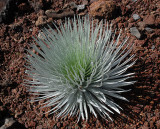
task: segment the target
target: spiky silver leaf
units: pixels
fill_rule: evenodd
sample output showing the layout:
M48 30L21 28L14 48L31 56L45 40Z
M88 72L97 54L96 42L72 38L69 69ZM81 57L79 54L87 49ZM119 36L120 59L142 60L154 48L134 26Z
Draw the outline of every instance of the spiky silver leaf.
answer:
M27 72L28 76L32 78L32 80L26 80L26 85L30 87L29 92L37 96L34 101L47 100L43 103L43 107L52 107L52 109L48 112L53 113L58 112L58 117L61 116L65 117L69 114L71 116L78 115L78 119L82 118L83 119L88 120L88 112L91 112L97 118L97 113L106 118L110 118L109 113L113 113L113 111L120 113L119 109L123 109L119 105L114 102L112 98L120 99L126 101L127 99L121 95L122 92L126 92L129 90L124 90L123 87L134 83L134 81L127 82L126 79L130 78L133 73L125 73L128 68L132 66L135 62L131 62L134 56L134 55L127 59L126 58L130 53L132 48L127 42L127 38L118 46L120 35L114 41L115 33L112 35L111 26L104 27L104 22L97 23L95 29L93 26L93 19L90 24L89 17L85 17L83 20L79 18L71 20L66 20L64 25L61 24L59 30L57 26L55 31L48 25L49 29L43 28L41 34L42 38L36 37L34 39L38 45L33 44L32 46L35 51L39 53L39 55L35 54L30 50L28 50L29 54L26 59L29 63Z

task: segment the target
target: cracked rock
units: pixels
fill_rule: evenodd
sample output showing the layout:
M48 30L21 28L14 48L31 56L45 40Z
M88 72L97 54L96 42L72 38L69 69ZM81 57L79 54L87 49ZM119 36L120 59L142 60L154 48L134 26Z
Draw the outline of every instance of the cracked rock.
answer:
M96 1L91 4L89 8L90 8L90 10L89 14L94 17L104 17L108 19L112 18L112 17L114 14L116 10L116 6L114 2L113 1L99 0L100 1Z

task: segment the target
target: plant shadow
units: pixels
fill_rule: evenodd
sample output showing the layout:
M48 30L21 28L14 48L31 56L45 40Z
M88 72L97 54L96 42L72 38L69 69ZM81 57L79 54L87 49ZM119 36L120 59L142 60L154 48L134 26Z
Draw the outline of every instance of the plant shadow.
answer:
M131 91L124 93L120 94L129 100L128 102L116 99L113 99L115 103L119 105L123 110L121 110L121 114L114 112L114 114L110 114L111 118L113 119L113 123L117 126L119 122L124 123L125 123L128 121L133 121L136 119L141 120L140 112L142 111L145 106L150 104L151 100L152 102L153 97L157 97L153 93L151 89L152 77L150 76L146 76L144 71L148 71L150 69L147 67L145 67L144 61L140 59L139 59L133 67L129 69L129 72L133 72L135 73L135 77L129 80L136 80L136 83L131 86L128 86L123 89L131 89ZM102 117L98 116L98 119L102 125L106 123L106 120L101 118ZM152 99L147 99L147 98L149 95ZM110 122L109 120L108 122Z

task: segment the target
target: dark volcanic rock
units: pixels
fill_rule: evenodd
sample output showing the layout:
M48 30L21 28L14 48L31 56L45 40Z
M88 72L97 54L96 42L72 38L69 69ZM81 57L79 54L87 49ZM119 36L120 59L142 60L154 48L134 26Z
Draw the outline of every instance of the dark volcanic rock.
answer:
M16 7L17 9L16 4L16 0L3 0L5 1L0 1L1 8L0 11L0 22L7 22L13 19L13 17L15 14L14 13L16 9L17 11Z

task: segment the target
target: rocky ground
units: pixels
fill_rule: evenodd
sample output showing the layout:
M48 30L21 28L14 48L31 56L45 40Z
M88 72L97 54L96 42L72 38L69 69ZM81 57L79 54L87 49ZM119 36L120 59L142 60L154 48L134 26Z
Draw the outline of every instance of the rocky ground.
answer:
M158 0L0 0L0 76L0 129L23 129L27 128L46 129L44 128L53 129L60 129L58 128L67 129L81 129L79 128L88 129L94 129L98 128L103 129L107 128L112 129L160 129L160 1ZM76 117L60 119L57 119L54 115L42 114L50 109L40 109L39 103L29 103L28 98L32 99L33 96L30 96L23 85L24 73L25 69L24 65L26 64L24 58L26 50L30 48L29 46L32 42L32 36L37 35L39 30L48 24L53 22L57 25L59 25L61 20L63 21L65 17L72 17L76 15L84 16L88 14L96 20L105 19L113 24L113 28L121 28L123 31L123 36L130 36L129 42L135 43L133 53L136 53L137 62L130 70L136 72L135 79L137 81L132 87L131 92L123 94L131 101L129 102L118 102L124 109L120 115L116 114L111 116L114 120L113 122L105 120L100 117L96 118L91 115L88 121L89 122L83 121L76 123Z

